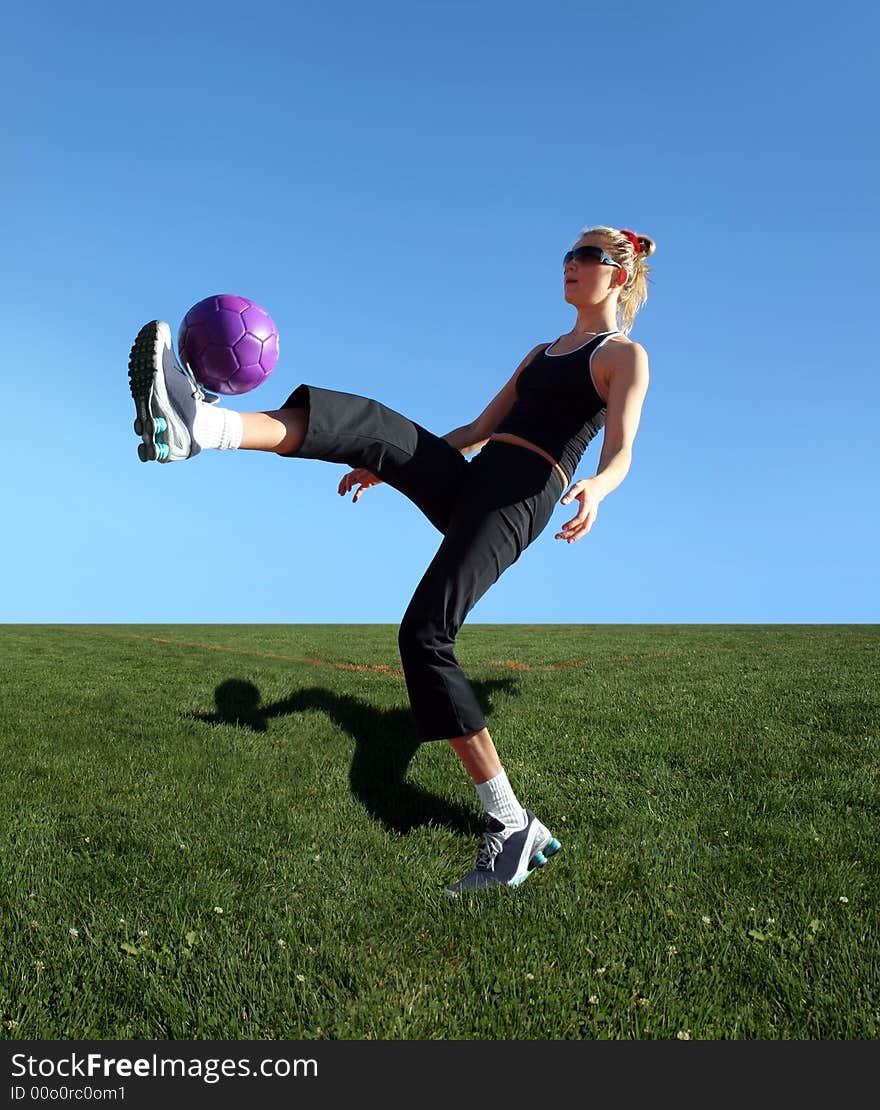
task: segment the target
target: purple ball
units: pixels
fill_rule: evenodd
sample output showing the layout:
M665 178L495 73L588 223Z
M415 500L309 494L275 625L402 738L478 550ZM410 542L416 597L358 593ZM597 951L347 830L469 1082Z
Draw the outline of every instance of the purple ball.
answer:
M200 385L213 392L226 395L244 394L262 384L276 366L279 350L278 331L269 313L259 305L246 298L229 294L221 294L205 298L191 307L184 317L178 333L178 350L181 361L189 366Z

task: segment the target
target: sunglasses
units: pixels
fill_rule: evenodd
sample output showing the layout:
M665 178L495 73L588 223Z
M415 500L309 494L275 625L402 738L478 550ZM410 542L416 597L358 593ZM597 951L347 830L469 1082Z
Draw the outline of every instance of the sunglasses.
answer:
M563 261L563 267L567 266L571 261L582 261L589 260L616 267L621 268L621 264L612 259L601 247L593 245L585 245L576 248L565 253Z

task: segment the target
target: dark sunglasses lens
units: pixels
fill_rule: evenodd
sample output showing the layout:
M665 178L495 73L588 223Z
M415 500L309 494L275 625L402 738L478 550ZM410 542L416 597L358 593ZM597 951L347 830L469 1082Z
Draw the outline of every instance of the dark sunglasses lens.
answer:
M567 252L564 256L563 266L568 265L572 260L581 261L588 260L599 261L603 261L604 252L599 246L583 246Z

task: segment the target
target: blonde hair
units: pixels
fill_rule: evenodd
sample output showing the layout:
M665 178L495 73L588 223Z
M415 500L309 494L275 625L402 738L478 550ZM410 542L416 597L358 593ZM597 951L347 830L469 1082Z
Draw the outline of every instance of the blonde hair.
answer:
M656 247L655 240L640 234L635 235L641 248L638 253L631 239L619 229L603 226L584 228L580 235L595 235L601 238L604 246L610 256L627 270L627 279L620 292L617 313L619 330L628 335L632 328L636 315L648 299L648 282L652 269L646 262L647 257L654 253Z

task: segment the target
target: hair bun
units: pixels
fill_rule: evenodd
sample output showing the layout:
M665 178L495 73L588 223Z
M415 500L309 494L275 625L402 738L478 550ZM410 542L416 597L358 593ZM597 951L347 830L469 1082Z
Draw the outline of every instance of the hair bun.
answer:
M647 257L653 254L656 249L656 244L654 240L647 236L643 235L637 235L641 250L640 252L642 256Z

